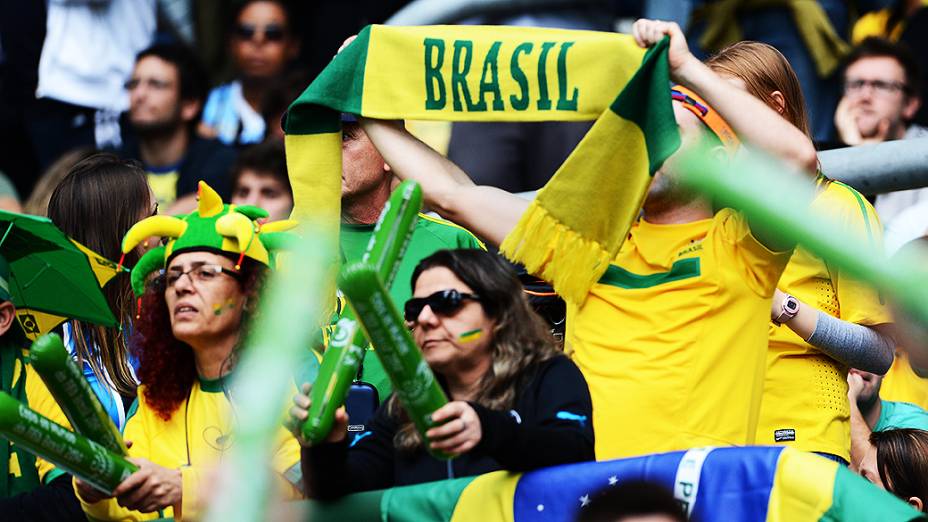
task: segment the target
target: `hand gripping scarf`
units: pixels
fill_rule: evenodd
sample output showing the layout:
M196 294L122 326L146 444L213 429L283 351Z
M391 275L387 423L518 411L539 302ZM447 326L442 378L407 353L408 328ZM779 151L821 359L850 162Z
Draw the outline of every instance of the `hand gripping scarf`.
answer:
M374 25L363 29L355 41L342 51L290 107L285 120L287 160L295 202L293 217L301 221L311 217L337 231L340 209L341 149L340 111L384 120L409 119L464 121L596 121L589 132L540 193L500 248L506 255L552 283L561 296L580 303L614 258L638 213L652 175L681 142L671 106L666 39L645 53L630 36L609 33L497 26L449 26L391 27Z

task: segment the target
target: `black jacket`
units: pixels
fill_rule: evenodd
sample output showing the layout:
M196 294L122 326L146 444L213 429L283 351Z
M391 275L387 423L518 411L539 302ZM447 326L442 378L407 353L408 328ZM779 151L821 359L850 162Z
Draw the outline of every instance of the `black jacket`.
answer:
M400 424L386 412L386 403L376 413L367 432L349 435L349 440L333 444L323 444L302 450L303 473L307 496L325 500L350 493L480 474L498 470L521 471L594 459L594 437L591 400L587 384L579 369L565 356L559 355L527 370L513 409L509 411L494 411L471 402L480 419L483 438L473 450L450 461L437 460L421 448L411 454L404 454L393 448L393 437Z
M222 143L215 139L207 139L193 135L178 169L178 179L176 189L177 197L197 192L199 180L204 181L220 195L225 202L231 195L231 176L230 172L237 153L235 149ZM123 148L115 152L120 156L141 161L138 142L131 138L126 138L126 143Z

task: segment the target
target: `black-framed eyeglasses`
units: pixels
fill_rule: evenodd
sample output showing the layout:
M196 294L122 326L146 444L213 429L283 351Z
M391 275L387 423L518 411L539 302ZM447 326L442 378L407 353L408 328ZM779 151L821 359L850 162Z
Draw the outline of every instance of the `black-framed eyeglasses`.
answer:
M238 24L235 28L234 33L237 38L248 41L253 40L259 33L263 33L263 38L270 42L278 42L283 41L286 35L286 30L281 24L270 24L260 27L253 24Z
M434 293L426 297L409 299L405 304L404 309L404 317L407 322L415 322L427 304L433 312L442 315L449 315L459 310L466 300L480 301L480 297L476 294L464 293L460 292L455 289L446 289Z
M214 264L205 264L197 264L184 271L176 269L169 269L162 272L161 276L167 288L172 288L186 274L192 283L208 283L216 279L219 275L224 274L241 281L242 273Z
M845 93L859 93L866 87L870 87L876 92L884 95L888 95L897 91L904 92L908 92L908 86L901 82L877 80L853 79L847 79L844 84Z

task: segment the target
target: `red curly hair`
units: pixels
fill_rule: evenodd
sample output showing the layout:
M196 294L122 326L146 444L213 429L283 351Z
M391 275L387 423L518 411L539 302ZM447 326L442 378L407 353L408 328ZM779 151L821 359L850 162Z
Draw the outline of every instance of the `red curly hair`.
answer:
M164 295L165 289L163 277L155 277L148 285L141 299L142 313L134 323L135 329L132 338L133 353L138 359L137 376L141 384L146 386L144 393L146 404L152 408L160 418L167 421L188 396L197 376L193 352L190 346L173 336L170 320L170 315ZM246 257L241 270L243 277L241 281L243 292L247 298L247 304L244 310L238 344L233 352L230 364L234 366L241 341L245 339L248 327L253 319L259 291L263 286L266 270L265 266Z

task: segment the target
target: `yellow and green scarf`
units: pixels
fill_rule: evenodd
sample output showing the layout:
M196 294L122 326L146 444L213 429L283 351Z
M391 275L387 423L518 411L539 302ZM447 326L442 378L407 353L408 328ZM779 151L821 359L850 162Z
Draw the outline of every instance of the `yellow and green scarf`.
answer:
M654 170L678 147L680 141L671 106L666 40L645 53L630 36L609 33L498 26L448 26L392 27L374 25L363 29L355 41L341 52L290 107L285 122L287 159L295 203L293 218L300 220L311 218L336 232L340 215L341 144L340 111L385 120L409 119L459 121L596 121L593 127L543 190L501 247L503 252L551 282L568 299L581 302L617 252L639 210Z

